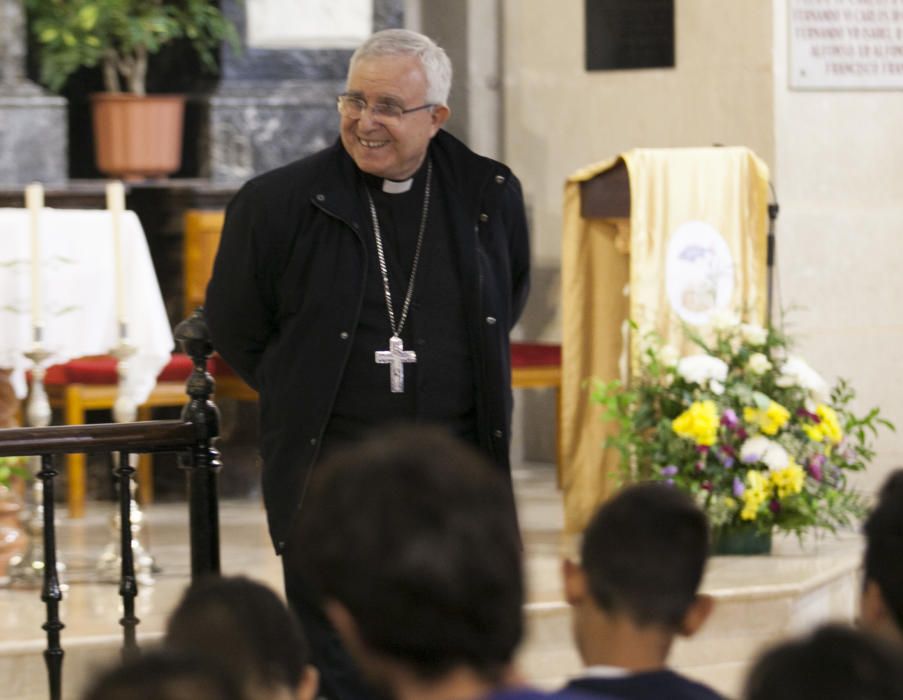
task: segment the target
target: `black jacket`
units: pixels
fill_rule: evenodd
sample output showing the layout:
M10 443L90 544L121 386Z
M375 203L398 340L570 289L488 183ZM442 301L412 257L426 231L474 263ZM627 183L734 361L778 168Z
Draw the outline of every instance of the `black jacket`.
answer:
M280 552L295 512L299 509L342 376L361 306L367 267L363 212L357 197L358 170L339 142L327 149L249 180L230 202L206 300L207 319L216 350L260 396L263 490L271 536ZM480 444L507 475L512 401L510 382L509 335L525 304L529 283L529 245L521 187L516 177L502 164L476 154L445 131L437 133L430 145L437 187L441 187L452 214L451 228L461 273L474 366Z

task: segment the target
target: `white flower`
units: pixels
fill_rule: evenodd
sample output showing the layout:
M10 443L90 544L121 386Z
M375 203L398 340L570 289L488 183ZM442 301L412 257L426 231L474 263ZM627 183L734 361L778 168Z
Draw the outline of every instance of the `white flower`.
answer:
M762 375L772 368L772 365L767 356L762 353L753 353L750 357L747 363L747 367L753 374Z
M688 382L702 384L713 379L723 383L727 378L728 368L725 362L709 355L701 354L681 358L677 364L677 373Z
M781 445L763 436L755 436L746 440L740 449L740 457L742 462L749 464L760 461L766 464L771 471L778 471L787 467L790 460L789 454Z
M666 367L672 367L676 366L679 359L679 351L673 346L669 344L662 347L659 352L659 361Z
M828 386L824 379L800 357L791 355L781 368L780 375L776 381L777 385L783 387L797 386L807 390L818 400L827 400L828 394Z
M710 391L716 395L720 396L724 393L725 389L724 385L716 379L711 379L709 382L709 387Z
M727 330L735 328L739 323L739 318L729 310L724 308L714 310L709 316L709 321L715 330Z
M767 330L761 326L754 324L742 324L741 329L741 334L744 341L752 345L764 345L767 340Z

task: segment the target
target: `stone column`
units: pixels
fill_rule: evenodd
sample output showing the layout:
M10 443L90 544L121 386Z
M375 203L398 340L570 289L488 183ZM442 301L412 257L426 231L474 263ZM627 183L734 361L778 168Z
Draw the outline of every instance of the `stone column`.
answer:
M498 0L421 0L419 11L419 25L416 29L431 37L446 50L453 63L454 75L450 99L452 114L446 129L466 143L474 151L492 158L503 159L501 132L502 103L501 76L501 10Z
M221 9L237 26L244 47L238 56L227 46L223 46L221 78L218 88L207 100L206 154L201 155L201 174L219 183L239 183L259 173L279 166L317 151L332 143L338 136L338 117L335 105L335 97L342 92L352 47L330 47L328 39L307 47L263 47L249 42L249 2L222 0ZM404 0L372 0L372 30L402 26ZM294 2L290 0L268 0L264 9L277 15L292 16ZM335 0L324 0L326 9Z
M0 186L20 186L32 181L40 181L46 184L56 184L65 181L67 172L66 102L63 98L50 95L25 78L26 29L22 0L0 0Z

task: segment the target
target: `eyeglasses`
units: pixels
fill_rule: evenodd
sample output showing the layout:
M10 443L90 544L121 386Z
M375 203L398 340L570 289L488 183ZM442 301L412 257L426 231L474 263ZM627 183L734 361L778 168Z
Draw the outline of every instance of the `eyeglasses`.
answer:
M381 123L390 125L399 123L404 115L414 112L435 107L436 105L431 103L408 109L394 103L386 102L380 102L370 105L365 100L355 96L342 94L337 99L338 111L345 117L356 119L360 117L365 109L369 109L372 118Z

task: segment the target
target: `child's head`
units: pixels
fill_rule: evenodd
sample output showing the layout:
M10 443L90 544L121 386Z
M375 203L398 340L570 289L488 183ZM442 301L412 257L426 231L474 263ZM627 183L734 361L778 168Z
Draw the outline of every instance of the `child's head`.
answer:
M864 585L861 609L861 619L864 627L888 637L903 641L903 539L903 469L891 474L880 491L878 503L865 522L866 548L864 558Z
M391 431L359 445L333 454L319 469L302 512L296 538L303 574L315 583L340 634L372 682L383 682L372 659L389 660L423 679L432 681L461 666L494 683L505 670L522 635L523 586L520 543L511 507L510 487L480 453L437 430L408 428Z
M893 700L903 697L903 658L898 647L878 637L846 627L832 625L820 628L809 636L784 642L768 650L754 663L747 680L743 700Z
M247 698L237 678L221 663L208 656L184 651L160 650L150 650L135 658L103 670L94 677L82 696L83 700L243 700Z
M684 631L687 614L696 600L708 553L709 534L706 517L689 496L670 486L654 482L627 487L600 508L585 531L581 551L581 566L589 595L597 608L612 616L626 617L638 627L655 626L674 633Z
M244 577L223 577L211 576L200 579L189 586L168 621L164 645L171 650L199 652L228 664L230 671L257 697L282 697L285 690L300 700L311 700L317 688L317 674L310 664L308 645L298 622L282 600L268 587Z

